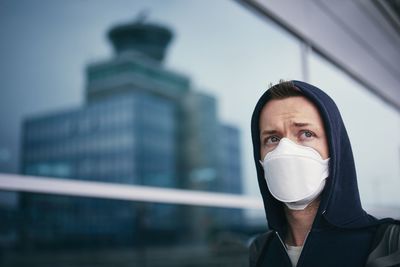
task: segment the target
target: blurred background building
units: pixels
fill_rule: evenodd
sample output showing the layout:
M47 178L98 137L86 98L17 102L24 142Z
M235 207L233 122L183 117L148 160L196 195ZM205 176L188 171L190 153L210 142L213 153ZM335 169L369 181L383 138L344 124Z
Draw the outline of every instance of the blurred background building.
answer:
M238 194L242 193L239 129L222 124L217 117L217 101L213 96L193 91L188 77L167 69L161 64L174 33L164 26L148 23L141 18L137 21L113 27L109 32L108 36L114 47L115 57L109 60L89 65L87 71L86 103L84 107L37 116L26 120L23 129L22 173L29 175L149 186L203 190ZM131 203L109 202L100 203L89 199L66 199L26 193L21 199L25 228L22 232L25 245L74 246L93 244L100 245L107 239L107 245L127 244L134 245L140 244L139 234L145 231L156 243L175 243L180 239L190 240L190 225L198 223L187 218L196 218L196 215L170 205L135 205ZM234 210L229 212L211 214L218 224L226 226L242 224L241 210ZM147 216L145 223L140 218L141 212L145 212ZM36 215L44 212L48 215L44 219ZM203 231L197 225L197 231Z
M124 1L74 1L56 2L49 0L18 1L0 0L0 58L0 241L0 266L247 266L247 246L254 234L265 231L267 225L256 180L249 125L253 107L270 82L275 83L280 79L305 80L325 90L336 102L343 116L353 149L363 207L374 215L400 218L400 114L400 5L398 0L375 1L263 0ZM112 27L103 41L104 31L120 20L124 23ZM146 199L125 192L146 192ZM110 59L98 61L111 53L109 41L114 54ZM164 197L172 192L173 198Z

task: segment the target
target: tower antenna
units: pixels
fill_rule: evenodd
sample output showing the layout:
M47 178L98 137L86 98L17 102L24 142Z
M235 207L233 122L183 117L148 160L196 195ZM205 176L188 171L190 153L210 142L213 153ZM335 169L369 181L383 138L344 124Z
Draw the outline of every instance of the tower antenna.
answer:
M135 22L138 23L142 24L143 23L147 20L147 16L148 17L150 12L149 9L144 9L140 11L137 15L135 19Z

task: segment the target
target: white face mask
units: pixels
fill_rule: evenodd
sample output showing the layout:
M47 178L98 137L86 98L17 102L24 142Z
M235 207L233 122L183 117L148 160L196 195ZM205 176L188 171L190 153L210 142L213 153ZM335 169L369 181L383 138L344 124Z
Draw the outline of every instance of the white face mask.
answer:
M315 149L297 144L287 138L282 138L276 148L272 151L267 153L263 161L260 161L264 169L265 178L270 192L276 199L286 204L290 209L297 210L304 210L313 200L317 198L322 191L325 185L326 179L329 175L329 158L324 160L321 156Z

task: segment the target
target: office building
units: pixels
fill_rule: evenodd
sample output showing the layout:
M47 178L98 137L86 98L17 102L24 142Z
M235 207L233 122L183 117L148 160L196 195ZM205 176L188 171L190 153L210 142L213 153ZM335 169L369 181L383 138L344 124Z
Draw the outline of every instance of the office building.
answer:
M165 27L138 21L113 27L108 35L115 48L115 56L111 59L89 65L87 71L86 103L82 107L30 117L25 120L23 128L23 146L22 173L31 175L125 184L213 191L238 194L242 193L239 142L238 130L232 126L226 126L218 120L216 98L193 90L188 77L169 70L162 63L173 33ZM70 244L74 246L87 244L93 241L93 237L109 244L134 244L146 242L141 236L167 242L179 239L178 233L192 224L187 212L177 206L152 204L138 204L116 201L85 199L24 194L21 202L27 227L24 232L25 244L54 244L55 235L60 246ZM49 215L43 220L37 221L35 215L44 212ZM240 224L241 212L236 210L234 224Z

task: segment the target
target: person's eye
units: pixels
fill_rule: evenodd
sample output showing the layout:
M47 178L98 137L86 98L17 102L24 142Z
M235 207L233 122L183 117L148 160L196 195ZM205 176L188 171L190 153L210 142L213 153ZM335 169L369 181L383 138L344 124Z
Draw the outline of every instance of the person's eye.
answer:
M273 145L279 143L280 139L278 136L268 136L270 137L266 138L265 143L265 145Z
M311 132L313 131L306 130L302 130L300 133L299 137L301 141L307 141L313 139L315 137L316 137L315 133Z

